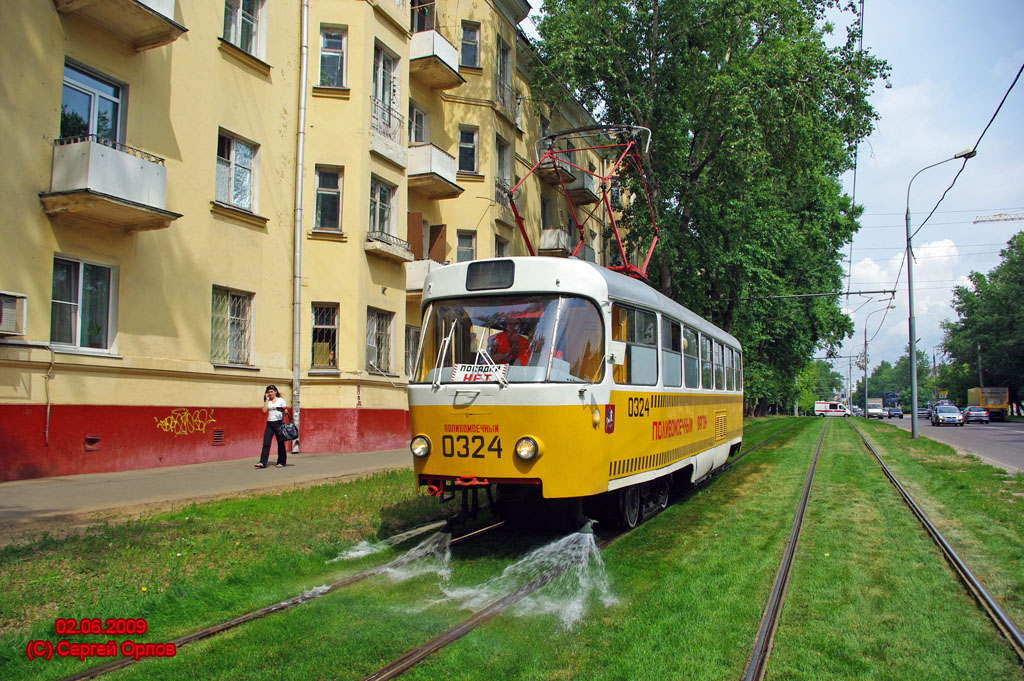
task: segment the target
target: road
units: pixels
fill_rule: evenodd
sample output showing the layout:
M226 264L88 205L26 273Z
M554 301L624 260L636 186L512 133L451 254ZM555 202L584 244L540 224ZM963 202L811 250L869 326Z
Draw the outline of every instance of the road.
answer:
M948 426L936 427L931 426L929 420L921 418L918 422L919 436L932 438L976 455L984 461L1012 473L1024 471L1024 422L992 422L988 424L971 423L961 427ZM909 416L902 419L885 420L906 430L911 430L911 420Z

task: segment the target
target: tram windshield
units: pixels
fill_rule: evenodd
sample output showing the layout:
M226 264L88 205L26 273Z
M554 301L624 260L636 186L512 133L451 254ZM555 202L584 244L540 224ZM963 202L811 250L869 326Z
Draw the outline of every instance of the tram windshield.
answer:
M452 384L475 382L525 383L531 382L576 383L598 382L603 378L604 356L603 324L599 310L594 303L581 297L533 294L529 295L489 296L434 301L427 309L422 326L420 358L414 382Z

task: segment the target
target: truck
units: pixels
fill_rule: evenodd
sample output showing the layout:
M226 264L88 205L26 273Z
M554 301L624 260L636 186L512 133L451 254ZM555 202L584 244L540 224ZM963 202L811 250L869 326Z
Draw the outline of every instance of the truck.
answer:
M869 397L867 403L867 412L866 417L870 419L873 418L882 419L886 417L885 410L883 404L883 399L879 397Z
M968 406L980 406L986 408L992 420L1005 421L1009 408L1009 392L1007 387L978 387L968 389L967 396Z

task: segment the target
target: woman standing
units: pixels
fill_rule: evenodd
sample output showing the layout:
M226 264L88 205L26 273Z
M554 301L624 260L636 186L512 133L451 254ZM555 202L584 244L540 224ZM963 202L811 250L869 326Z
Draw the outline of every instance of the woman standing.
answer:
M255 464L255 468L267 468L271 440L276 437L277 443L277 458L276 467L281 468L286 466L286 460L285 441L281 430L284 414L287 404L273 384L266 387L264 403L262 409L267 415L267 419L264 433L262 449L259 462Z

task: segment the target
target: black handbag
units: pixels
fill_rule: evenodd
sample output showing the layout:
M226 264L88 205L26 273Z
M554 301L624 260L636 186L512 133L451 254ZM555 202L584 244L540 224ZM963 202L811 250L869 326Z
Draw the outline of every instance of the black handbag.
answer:
M298 439L299 433L297 426L292 421L290 409L288 412L289 422L285 423L282 423L281 430L281 434L284 440L289 441Z

